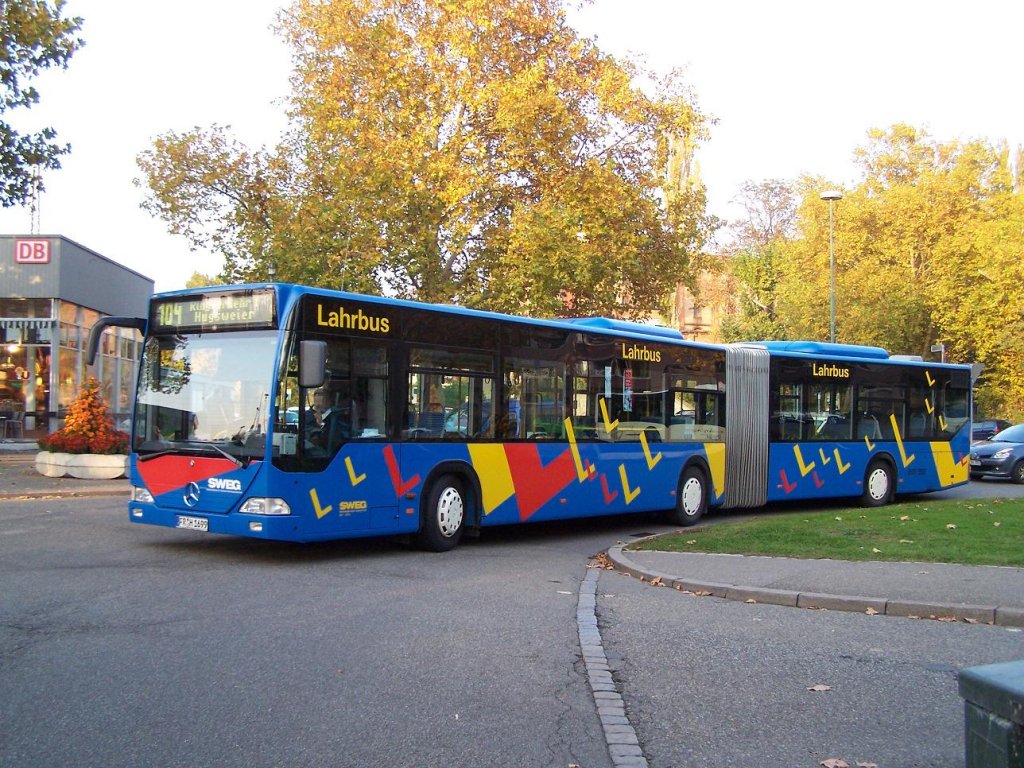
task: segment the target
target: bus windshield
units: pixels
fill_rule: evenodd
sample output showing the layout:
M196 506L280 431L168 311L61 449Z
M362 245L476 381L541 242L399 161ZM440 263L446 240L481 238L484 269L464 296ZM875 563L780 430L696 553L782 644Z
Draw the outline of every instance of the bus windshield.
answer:
M174 452L218 453L241 463L264 456L269 412L269 401L278 331L269 330L222 333L204 333L151 336L145 342L134 420L133 447L144 461L149 456Z

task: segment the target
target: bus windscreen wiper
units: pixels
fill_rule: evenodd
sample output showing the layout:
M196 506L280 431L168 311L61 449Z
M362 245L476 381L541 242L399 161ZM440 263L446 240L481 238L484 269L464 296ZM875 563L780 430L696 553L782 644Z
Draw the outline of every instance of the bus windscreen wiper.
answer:
M243 467L247 465L236 456L230 453L214 443L201 441L185 441L190 446L200 446L204 449L211 449L234 463L238 467Z
M201 451L211 450L219 454L233 462L238 467L243 467L247 465L237 457L216 445L212 443L208 443L199 441L183 441L186 446L186 450ZM174 448L157 451L153 453L139 456L139 461L144 462L159 457L180 452Z

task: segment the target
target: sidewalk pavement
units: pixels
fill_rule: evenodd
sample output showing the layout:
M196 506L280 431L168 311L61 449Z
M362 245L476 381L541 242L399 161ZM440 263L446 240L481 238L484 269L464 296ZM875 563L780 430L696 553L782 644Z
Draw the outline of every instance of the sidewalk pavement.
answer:
M111 480L91 480L68 477L54 478L41 475L35 470L36 443L29 441L0 441L0 500L66 497L105 496L129 495L129 485L126 478Z
M617 569L650 582L705 596L806 608L851 611L907 617L963 621L1024 628L1024 568L958 565L934 563L853 562L822 559L810 560L754 556L626 550L624 544L610 548L608 556Z

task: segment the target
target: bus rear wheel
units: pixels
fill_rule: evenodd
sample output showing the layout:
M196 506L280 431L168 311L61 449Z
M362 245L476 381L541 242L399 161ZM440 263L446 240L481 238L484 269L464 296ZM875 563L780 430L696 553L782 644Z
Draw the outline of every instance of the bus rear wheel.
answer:
M444 475L432 484L425 506L422 511L420 530L417 535L416 542L419 547L428 551L441 552L451 550L459 543L465 528L467 507L465 494L462 482L455 475Z
M891 501L893 495L894 483L893 471L889 464L884 461L876 460L870 464L864 478L864 485L861 500L864 507L880 507Z
M692 465L685 468L680 478L677 494L677 502L675 508L669 513L669 519L671 523L688 527L697 523L707 510L708 502L708 482L705 474L700 467Z

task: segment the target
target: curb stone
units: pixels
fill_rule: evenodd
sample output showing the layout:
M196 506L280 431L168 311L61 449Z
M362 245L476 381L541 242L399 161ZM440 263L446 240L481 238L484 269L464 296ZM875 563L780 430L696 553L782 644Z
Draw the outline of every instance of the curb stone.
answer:
M648 582L659 577L662 585L695 594L745 602L751 601L790 607L833 610L904 617L965 620L969 622L1012 627L1024 627L1024 608L944 602L929 603L861 596L839 595L763 588L754 586L706 582L646 569L630 559L624 551L626 545L619 544L607 549L608 557L619 571ZM637 539L633 544L656 536Z
M585 663L593 700L601 723L606 745L615 768L648 768L648 762L644 757L634 728L626 715L624 702L611 675L597 622L596 609L596 596L600 569L588 568L587 574L579 588L577 611L577 626L581 649Z

